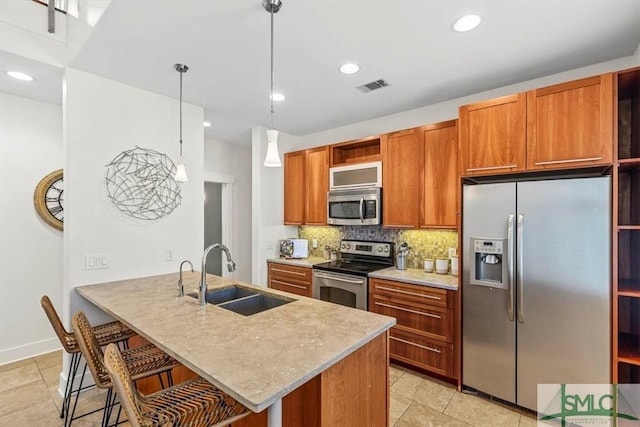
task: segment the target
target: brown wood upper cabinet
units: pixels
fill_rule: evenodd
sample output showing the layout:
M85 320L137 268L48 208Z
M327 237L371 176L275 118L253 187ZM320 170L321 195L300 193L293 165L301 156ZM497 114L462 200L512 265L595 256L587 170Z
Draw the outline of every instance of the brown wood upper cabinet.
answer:
M459 118L460 175L464 176L494 174L531 170L571 168L612 163L613 79L611 73L556 85L460 107Z
M458 169L457 120L449 121L422 127L421 130L423 143L424 187L421 193L421 220L420 227L425 228L457 228L457 221L459 180Z
M474 104L466 105L459 108L460 163L461 175L473 175L505 173L525 170L526 100L526 93L520 93Z
M391 228L457 228L457 197L458 191L457 148L457 120L445 122L383 135L381 143L381 150L383 161L383 226Z
M422 180L422 158L423 154L422 139L419 127L383 135L381 139L381 153L383 161L383 226L393 228L415 228L419 226L419 215L420 193L423 187Z
M530 91L527 94L527 168L533 170L563 168L608 163L612 162L613 114L613 77L611 73Z
M326 225L326 200L329 178L328 172L329 162L329 146L324 146L285 154L284 171L284 224L291 225Z

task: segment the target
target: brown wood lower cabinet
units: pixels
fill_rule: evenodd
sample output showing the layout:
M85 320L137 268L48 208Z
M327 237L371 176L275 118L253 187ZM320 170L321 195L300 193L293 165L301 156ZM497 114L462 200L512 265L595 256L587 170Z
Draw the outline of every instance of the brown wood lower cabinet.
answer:
M274 262L268 262L268 287L274 289L308 297L312 297L312 268L295 266Z
M432 287L382 279L372 278L369 283L369 311L397 318L397 324L390 330L390 358L421 369L454 379L458 379L457 354L458 339L456 334L457 316L456 310L457 292Z

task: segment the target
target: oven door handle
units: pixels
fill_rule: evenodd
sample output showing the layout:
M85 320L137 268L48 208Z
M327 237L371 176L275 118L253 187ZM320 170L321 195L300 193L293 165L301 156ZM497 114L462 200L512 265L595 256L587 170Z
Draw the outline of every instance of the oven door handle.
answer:
M360 201L360 219L361 223L364 223L364 211L363 213L364 207L364 198L361 198Z
M325 275L317 273L314 273L314 276L319 278L333 280L350 283L358 284L362 284L364 283L364 279L358 280L352 280L336 276Z

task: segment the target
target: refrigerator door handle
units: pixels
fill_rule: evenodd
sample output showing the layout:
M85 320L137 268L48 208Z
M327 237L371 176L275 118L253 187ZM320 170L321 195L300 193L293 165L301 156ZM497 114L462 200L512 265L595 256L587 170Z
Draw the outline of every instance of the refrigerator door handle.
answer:
M523 249L523 230L524 216L519 213L517 224L517 270L517 287L518 285L517 294L517 314L519 323L524 323L524 294L523 271L523 262L524 258Z
M514 285L515 279L514 258L515 254L514 249L514 214L510 214L508 218L507 255L508 262L507 293L507 303L508 319L513 322L514 319Z

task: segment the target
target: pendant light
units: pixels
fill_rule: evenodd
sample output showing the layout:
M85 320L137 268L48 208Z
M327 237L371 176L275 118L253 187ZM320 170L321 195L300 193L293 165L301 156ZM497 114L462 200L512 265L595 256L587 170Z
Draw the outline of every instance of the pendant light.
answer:
M177 163L177 168L176 173L174 179L178 182L187 182L188 180L185 167L183 160L182 153L182 147L183 143L182 134L182 102L183 74L187 72L189 68L183 64L175 64L174 69L180 73L180 142L179 140L180 147L180 156Z
M271 21L271 86L270 99L271 129L267 130L267 144L268 142L267 152L264 163L264 166L269 167L280 167L281 163L278 151L277 145L278 131L273 129L273 119L274 109L273 105L274 91L274 24L273 17L280 9L283 3L279 0L263 0L263 5L266 11L270 13Z

